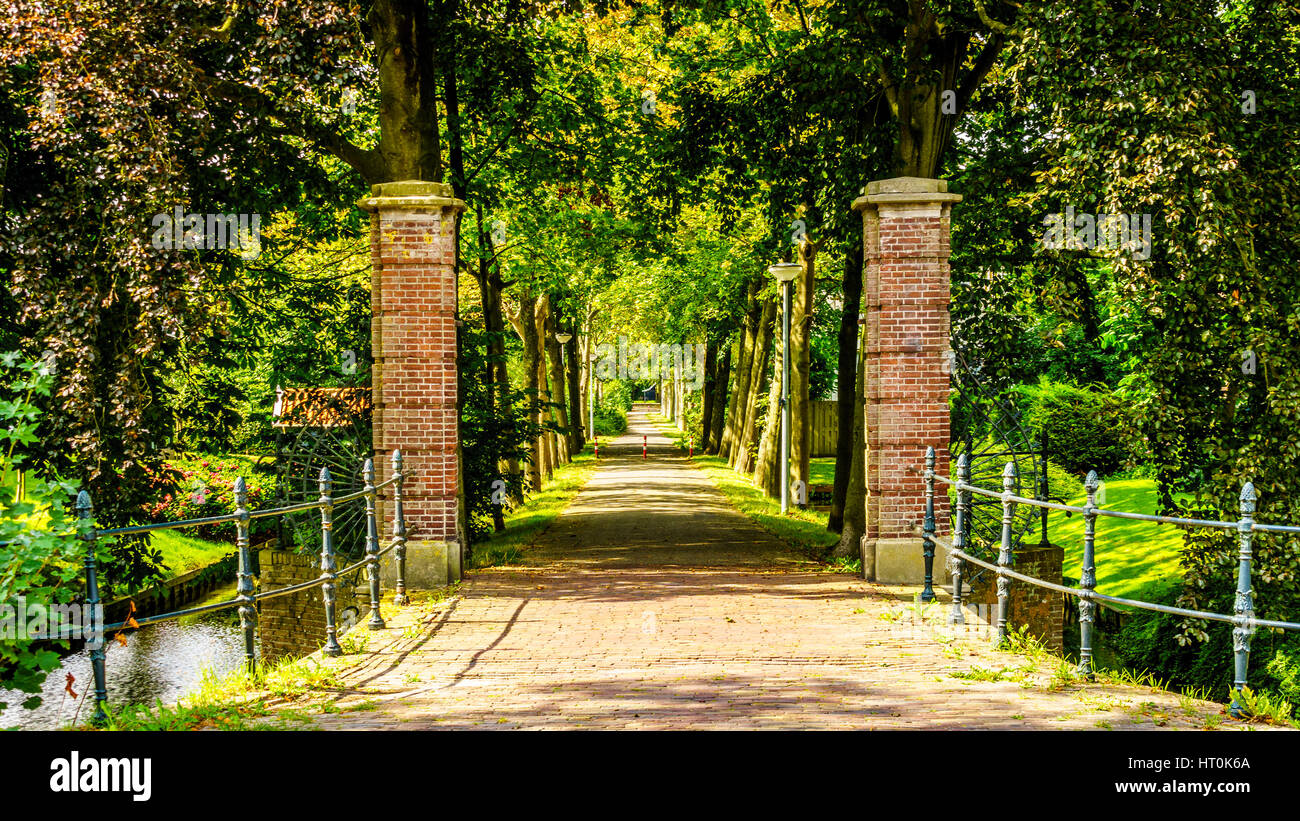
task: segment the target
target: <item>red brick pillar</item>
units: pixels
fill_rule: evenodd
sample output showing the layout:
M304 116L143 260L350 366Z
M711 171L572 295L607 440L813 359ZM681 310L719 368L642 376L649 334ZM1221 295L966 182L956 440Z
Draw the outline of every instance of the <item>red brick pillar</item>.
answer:
M455 232L465 202L455 199L450 184L416 181L377 184L357 205L371 213L373 442L378 481L391 477L391 451L401 449L408 478L404 488L404 510L408 536L406 584L411 590L438 587L460 578L461 545L457 542L457 404ZM383 505L382 541L392 534L391 505ZM385 557L385 579L390 585L395 579L391 553Z
M904 177L869 183L866 195L853 202L864 218L865 403L867 516L863 545L864 573L883 583L920 584L924 577L922 543L915 529L924 519L924 461L927 445L936 447L938 474L948 475L950 335L949 212L961 196L947 193L946 181ZM936 520L939 533L948 531L947 489L936 484ZM934 564L936 587L945 577L943 549L937 549Z

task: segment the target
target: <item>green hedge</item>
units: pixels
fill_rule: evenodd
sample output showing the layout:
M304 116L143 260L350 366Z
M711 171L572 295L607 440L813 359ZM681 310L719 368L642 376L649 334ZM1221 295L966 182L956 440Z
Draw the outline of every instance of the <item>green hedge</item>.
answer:
M1113 640L1114 649L1125 667L1152 672L1176 685L1206 688L1216 700L1227 700L1232 683L1234 659L1230 625L1216 623L1207 625L1208 641L1182 645L1176 640L1181 617L1160 613L1146 612L1131 616ZM1261 629L1253 638L1247 680L1253 691L1275 693L1300 709L1300 635L1292 633L1279 635ZM1165 592L1160 598L1160 603L1175 605L1177 589Z
M595 428L598 435L607 436L619 435L625 432L627 428L627 418L626 413L618 408L601 404L597 408L594 415Z
M274 506L274 477L269 463L259 464L256 459L238 455L178 458L167 460L167 472L153 478L159 495L148 511L155 521L176 521L228 514L234 511L233 489L236 478L243 476L247 485L249 509L256 509ZM229 524L192 526L182 531L187 535L220 542L234 542L235 528ZM261 518L250 521L250 534L257 537L271 534L276 529L275 518Z
M1076 476L1084 476L1090 470L1096 470L1099 475L1106 476L1120 469L1129 458L1122 434L1130 425L1121 405L1112 394L1101 389L1083 388L1046 380L1035 386L1023 386L1019 390L1024 400L1026 428L1037 438L1047 433L1050 460Z

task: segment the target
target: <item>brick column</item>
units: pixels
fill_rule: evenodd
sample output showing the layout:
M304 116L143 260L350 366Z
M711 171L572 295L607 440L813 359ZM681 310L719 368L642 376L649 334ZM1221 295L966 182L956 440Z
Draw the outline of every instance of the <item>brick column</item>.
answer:
M412 589L439 587L459 579L462 546L457 543L457 406L455 231L465 202L455 199L450 184L413 181L378 184L357 205L371 213L373 442L378 481L391 477L391 452L401 449L407 473L404 510L408 536L406 584ZM392 536L391 505L382 505L381 540ZM391 584L395 577L391 553L384 558L386 583Z
M864 218L865 403L867 516L862 548L865 570L874 567L875 580L886 583L920 584L923 579L922 541L913 530L922 522L924 513L924 459L927 445L936 447L938 473L948 474L949 408L949 211L962 197L947 193L946 181L903 177L869 183L866 195L853 202ZM948 531L947 489L936 484L936 520L939 533ZM934 565L936 587L944 580L944 551L937 549Z

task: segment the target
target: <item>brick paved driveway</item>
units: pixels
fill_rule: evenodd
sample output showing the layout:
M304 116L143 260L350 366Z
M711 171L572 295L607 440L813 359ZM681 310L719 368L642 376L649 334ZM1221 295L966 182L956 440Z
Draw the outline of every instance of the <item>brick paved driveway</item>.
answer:
M634 414L632 432L614 447L602 444L603 467L528 555L526 566L471 572L455 599L392 614L389 629L373 635L365 653L347 659L346 690L325 696L331 711L316 718L321 727L358 729L501 728L735 729L740 728L880 729L897 728L1198 728L1218 724L1221 707L1143 688L1053 681L1054 661L989 650L987 640L951 634L937 605L921 612L911 601L916 589L883 586L815 569L732 508L704 476L665 448L641 414ZM652 460L640 460L641 432L651 435Z

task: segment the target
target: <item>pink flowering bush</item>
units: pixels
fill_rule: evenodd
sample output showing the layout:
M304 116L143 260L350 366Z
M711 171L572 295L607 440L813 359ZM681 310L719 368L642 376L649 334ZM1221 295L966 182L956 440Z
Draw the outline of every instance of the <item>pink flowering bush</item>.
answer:
M275 479L268 464L258 465L255 459L237 456L202 456L190 458L168 460L166 475L155 475L156 501L147 509L154 521L178 521L227 514L234 511L234 484L239 475L244 477L248 491L248 509L255 510L275 506L274 491ZM232 522L184 528L181 533L215 541L230 542L235 541L235 527ZM251 520L250 527L254 542L276 530L275 517Z

